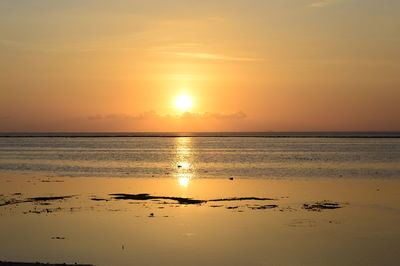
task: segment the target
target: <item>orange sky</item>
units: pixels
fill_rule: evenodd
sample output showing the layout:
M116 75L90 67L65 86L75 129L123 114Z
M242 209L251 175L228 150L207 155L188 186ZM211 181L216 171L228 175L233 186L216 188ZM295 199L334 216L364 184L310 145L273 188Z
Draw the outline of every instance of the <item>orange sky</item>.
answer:
M0 132L23 131L104 131L108 132L149 131L400 131L400 104L400 2L393 0L328 0L324 1L290 0L228 0L216 1L172 0L126 1L28 0L24 1L2 0L0 4ZM175 97L181 94L190 95L195 103L185 114L174 106Z

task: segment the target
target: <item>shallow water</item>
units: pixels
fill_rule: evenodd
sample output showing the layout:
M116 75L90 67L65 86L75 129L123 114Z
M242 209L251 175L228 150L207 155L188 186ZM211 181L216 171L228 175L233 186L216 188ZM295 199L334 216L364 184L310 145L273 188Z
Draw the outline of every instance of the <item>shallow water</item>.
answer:
M361 179L268 180L258 179L195 179L187 186L183 186L174 178L57 178L57 182L41 178L0 176L0 203L12 199L23 199L19 204L0 206L0 260L63 263L91 263L97 265L397 265L400 258L398 242L400 238L399 180ZM113 198L111 193L145 193L157 196L176 196L197 199L209 199L252 196L274 198L265 202L249 200L220 202L206 202L199 204L180 204L174 200L121 200ZM304 203L312 203L324 200L341 203L342 208L317 211L310 211L302 207ZM28 197L73 195L72 198L42 202L24 202ZM256 208L265 204L276 204L277 208ZM106 200L94 202L93 197Z
M309 137L305 138L293 137L280 138L272 137L198 137L76 137L72 138L56 137L25 138L12 137L0 138L0 172L9 173L25 174L29 176L85 177L174 177L189 180L195 178L265 178L269 179L294 178L400 178L400 138L333 138Z
M209 136L161 137L98 137L0 137L0 260L63 263L90 263L99 265L397 265L399 260L400 218L400 138L262 137L237 136L213 137ZM327 201L341 208L312 211L304 207ZM110 195L117 193L137 194L149 193L151 197L130 197L119 199ZM239 200L219 201L226 198ZM197 201L180 200L189 198Z

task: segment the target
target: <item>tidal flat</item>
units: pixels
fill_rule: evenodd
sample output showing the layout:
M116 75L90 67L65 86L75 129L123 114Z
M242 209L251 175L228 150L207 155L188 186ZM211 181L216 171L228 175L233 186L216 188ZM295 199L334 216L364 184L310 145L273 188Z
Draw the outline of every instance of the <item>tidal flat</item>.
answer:
M304 265L396 265L400 259L399 241L400 237L400 201L400 180L326 178L322 179L247 179L243 178L195 179L183 183L175 178L84 178L64 177L50 178L1 174L0 186L0 261L55 263L103 265Z

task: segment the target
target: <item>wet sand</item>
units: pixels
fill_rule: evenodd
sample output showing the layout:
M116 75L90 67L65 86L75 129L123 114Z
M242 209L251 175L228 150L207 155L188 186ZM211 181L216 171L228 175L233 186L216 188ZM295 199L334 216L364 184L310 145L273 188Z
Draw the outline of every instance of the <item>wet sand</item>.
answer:
M105 265L318 265L396 265L400 259L399 241L400 237L400 180L356 179L286 179L282 180L240 179L203 179L181 180L174 178L59 178L20 176L2 174L0 184L0 261L13 261Z

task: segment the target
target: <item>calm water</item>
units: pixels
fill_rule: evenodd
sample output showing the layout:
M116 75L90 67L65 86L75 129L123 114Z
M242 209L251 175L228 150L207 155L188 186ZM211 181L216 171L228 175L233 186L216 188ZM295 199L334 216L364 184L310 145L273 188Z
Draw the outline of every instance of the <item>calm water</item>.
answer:
M305 138L291 137L286 138L245 136L226 137L199 136L195 137L42 137L38 138L22 137L12 137L0 138L0 173L15 173L39 176L106 177L176 177L183 180L194 178L315 178L331 177L340 178L400 178L400 138L349 138L309 137Z

